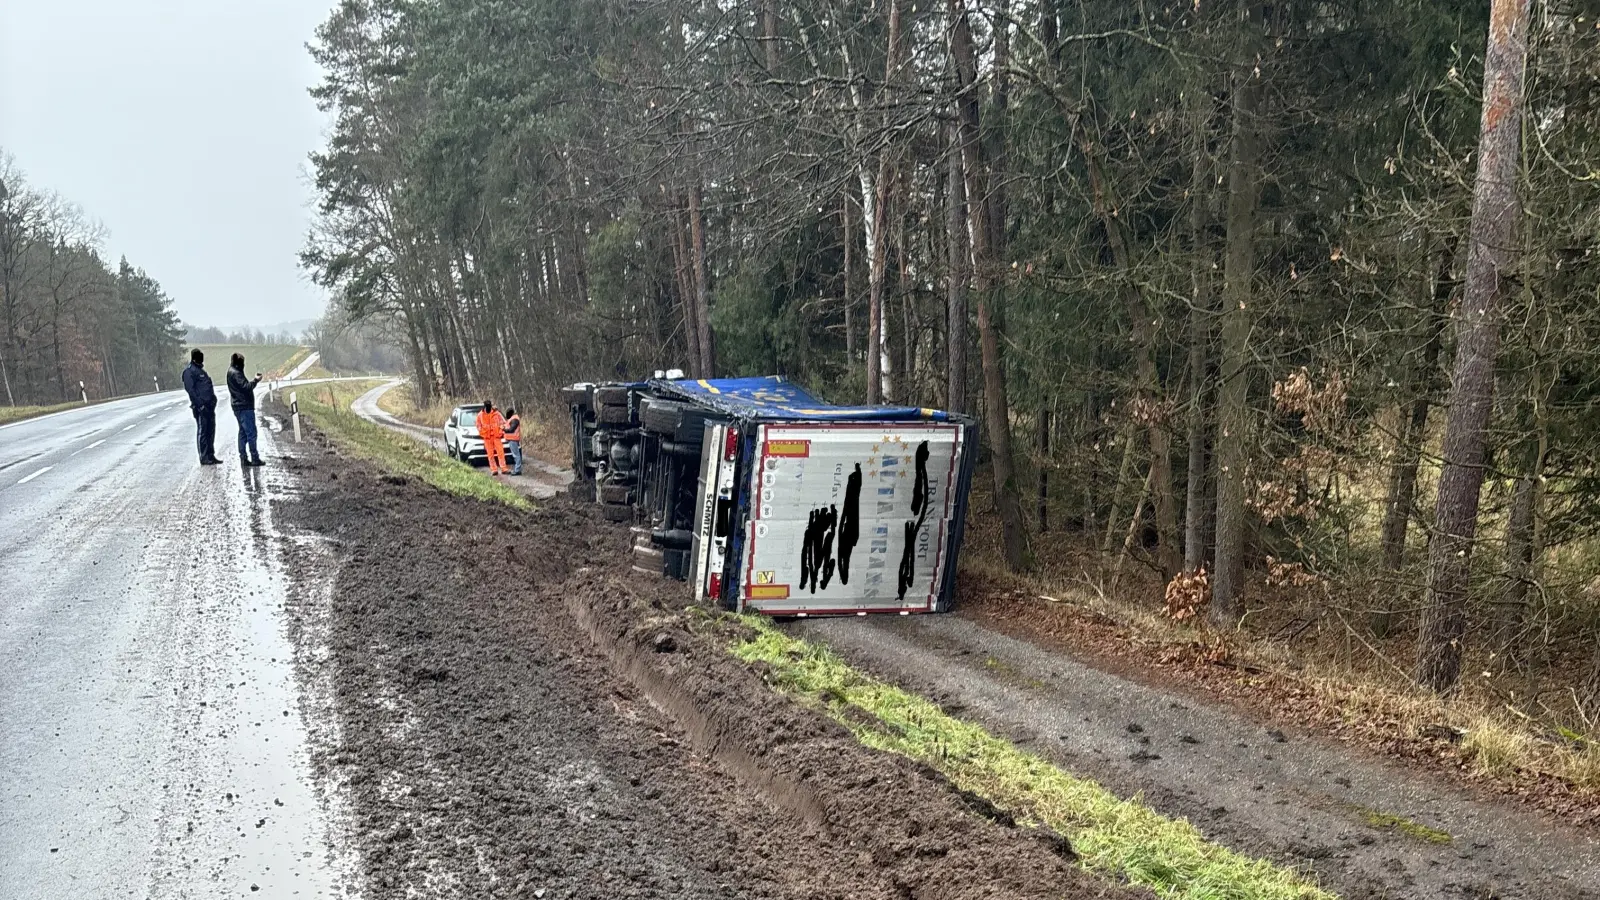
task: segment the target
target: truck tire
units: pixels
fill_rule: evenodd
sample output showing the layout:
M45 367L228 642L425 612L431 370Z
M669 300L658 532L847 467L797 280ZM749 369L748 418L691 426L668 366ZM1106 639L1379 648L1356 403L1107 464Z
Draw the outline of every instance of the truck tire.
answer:
M631 421L630 411L626 405L603 405L597 409L597 422L602 425L628 425Z
M633 508L625 504L606 503L602 503L602 515L608 521L621 523L631 521L633 517Z
M679 442L699 444L703 437L703 429L707 416L705 411L687 403L646 396L641 402L640 417L641 426L646 430Z
M629 399L629 389L624 386L610 385L595 388L593 392L593 401L596 406L615 405L627 406Z
M690 575L690 553L686 550L667 549L662 551L662 571L665 576L678 580L687 580Z
M630 488L626 485L607 484L600 487L600 494L602 501L606 503L627 505L629 502Z
M589 406L593 404L592 396L590 388L567 387L562 389L560 393L564 402L571 406Z

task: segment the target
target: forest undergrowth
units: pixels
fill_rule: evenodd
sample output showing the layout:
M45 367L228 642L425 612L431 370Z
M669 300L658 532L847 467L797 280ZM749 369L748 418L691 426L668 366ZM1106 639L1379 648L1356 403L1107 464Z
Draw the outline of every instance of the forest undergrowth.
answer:
M1586 617L1552 596L1553 611L1537 612L1544 640L1517 644L1538 650L1505 656L1483 646L1467 650L1466 676L1453 694L1441 696L1417 686L1408 667L1416 644L1416 615L1394 600L1421 595L1420 570L1410 580L1350 573L1340 577L1286 577L1281 567L1251 572L1245 611L1232 630L1211 626L1204 611L1166 588L1148 550L1139 544L1107 553L1080 525L1031 534L1034 569L1019 576L1006 570L997 518L980 485L969 518L958 607L963 614L1021 637L1094 656L1114 666L1179 685L1389 756L1440 769L1585 823L1600 821L1600 730L1593 719L1596 650ZM1369 622L1375 609L1402 608L1385 637L1374 636Z

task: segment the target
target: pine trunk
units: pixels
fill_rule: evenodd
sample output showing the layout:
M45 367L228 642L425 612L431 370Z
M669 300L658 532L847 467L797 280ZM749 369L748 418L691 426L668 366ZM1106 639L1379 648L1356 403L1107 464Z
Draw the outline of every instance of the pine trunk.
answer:
M1483 107L1465 286L1457 317L1457 344L1430 550L1429 578L1419 642L1416 676L1420 684L1440 693L1453 692L1458 682L1468 631L1468 585L1483 473L1486 431L1491 413L1495 363L1499 348L1501 307L1517 265L1514 236L1521 211L1516 190L1530 0L1493 0L1484 73Z
M997 290L994 276L999 252L991 240L993 217L988 205L987 172L982 156L978 101L972 89L976 81L976 56L964 0L947 0L951 20L950 49L961 95L956 100L969 209L969 228L974 240L974 287L977 294L977 317L984 384L984 409L995 489L994 500L1001 517L1004 551L1010 570L1023 571L1030 563L1020 508L1020 492L1015 473L1009 410L999 329L992 310Z
M1213 256L1205 236L1205 208L1203 198L1208 195L1210 178L1208 173L1205 135L1208 127L1209 102L1204 112L1195 112L1192 123L1195 141L1188 214L1191 284L1187 362L1190 388L1186 433L1187 447L1184 524L1184 569L1192 573L1207 564L1207 523L1210 517L1206 487L1206 408L1209 360L1207 349L1210 338L1207 318L1211 313L1211 272Z
M1233 146L1229 169L1220 360L1221 382L1218 392L1218 428L1215 443L1217 500L1215 566L1210 614L1215 625L1233 628L1243 611L1244 557L1247 536L1246 477L1252 454L1248 399L1250 336L1254 316L1253 295L1257 209L1260 188L1257 163L1260 148L1256 117L1261 85L1250 69L1242 69L1235 77L1233 113Z
M702 186L697 182L690 191L689 206L692 244L691 248L694 282L694 308L698 337L699 366L703 379L715 376L715 355L712 332L709 320L709 290L705 232L702 211Z
M967 412L967 296L970 256L967 244L966 203L959 138L952 127L948 164L946 200L946 237L948 261L947 290L947 402L952 412Z

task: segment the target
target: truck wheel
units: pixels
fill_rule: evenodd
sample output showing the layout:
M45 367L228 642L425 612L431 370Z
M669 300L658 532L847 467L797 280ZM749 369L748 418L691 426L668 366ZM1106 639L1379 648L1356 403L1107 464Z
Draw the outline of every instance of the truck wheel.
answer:
M591 389L587 388L568 387L562 389L560 393L564 402L571 406L587 406L592 405Z
M689 563L690 555L688 550L681 550L667 549L661 551L663 558L663 571L666 576L679 580L686 580L689 576Z
M633 519L633 510L631 506L624 504L608 503L602 503L602 515L607 521L616 522L627 522Z
M649 431L679 442L684 442L698 445L702 439L706 415L705 411L683 402L647 397L641 402L640 419L642 427Z
M662 551L648 546L635 546L633 553L633 563L632 568L637 571L659 577L663 574L664 567Z
M624 386L613 385L594 388L594 404L598 406L613 405L621 405L626 406L629 400L629 389Z
M625 425L630 423L631 419L630 412L627 406L603 405L597 409L597 421L603 425Z
M626 485L619 485L607 484L600 487L601 500L606 503L627 505L629 501L630 488Z

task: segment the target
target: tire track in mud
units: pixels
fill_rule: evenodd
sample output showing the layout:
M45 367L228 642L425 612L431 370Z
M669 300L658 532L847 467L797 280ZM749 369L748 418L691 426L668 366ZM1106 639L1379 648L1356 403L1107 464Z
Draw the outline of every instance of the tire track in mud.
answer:
M871 620L810 620L790 626L802 636L827 645L855 667L934 699L952 713L976 722L1071 771L1093 778L1122 796L1142 795L1162 813L1187 817L1211 839L1243 852L1310 869L1345 898L1580 900L1600 896L1600 864L1595 839L1554 827L1523 810L1481 801L1432 777L1418 777L1305 736L1289 735L1238 714L1111 675L1054 652L1002 635L956 615ZM1453 839L1438 844L1364 822L1363 817L1390 815L1444 829Z
M556 501L529 515L444 496L427 487L375 476L311 446L296 464L306 491L276 514L303 533L328 539L337 567L327 599L326 664L337 728L314 728L319 773L344 794L370 897L676 897L801 898L1135 897L1143 894L1093 879L1063 858L1061 844L977 814L935 774L902 759L864 749L842 727L771 692L756 673L726 654L727 627L684 609L681 584L627 575L625 530L593 522L591 510Z

